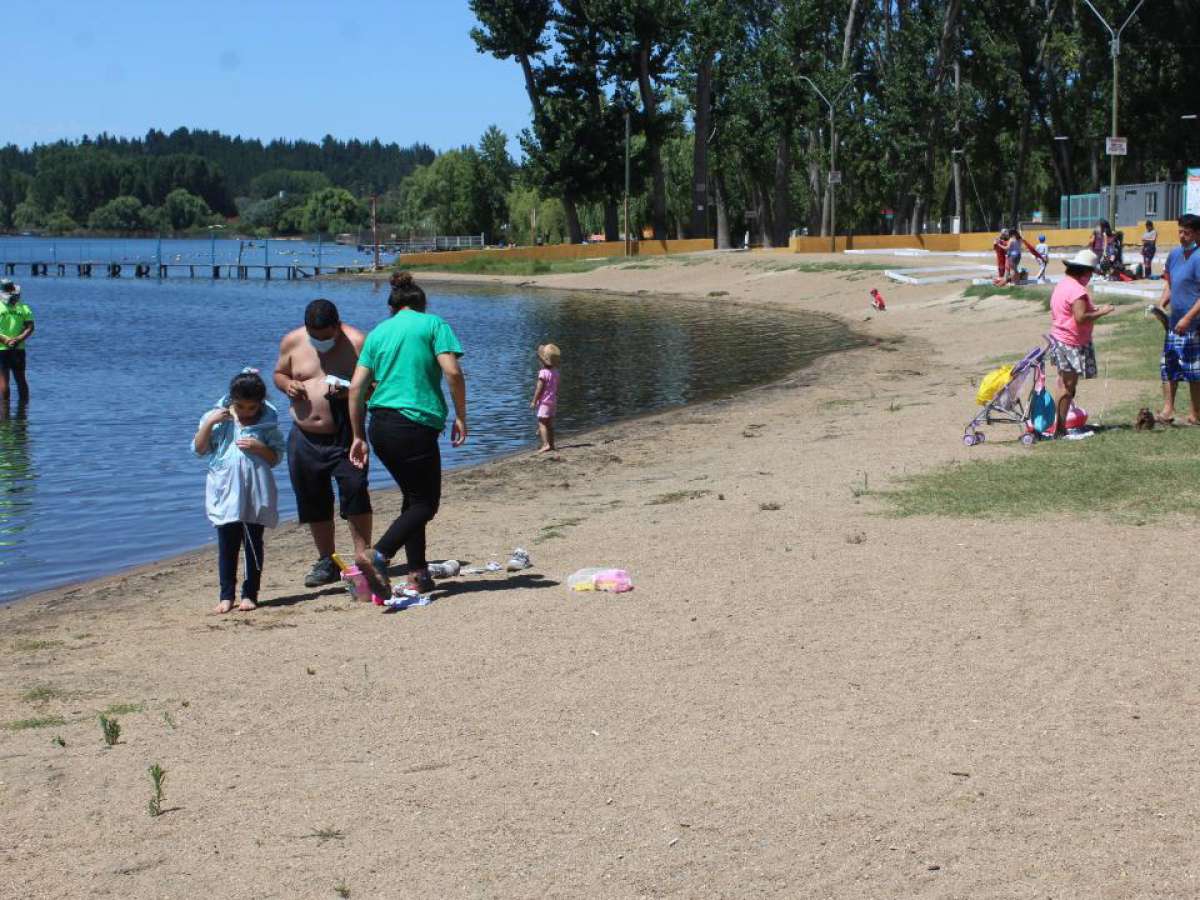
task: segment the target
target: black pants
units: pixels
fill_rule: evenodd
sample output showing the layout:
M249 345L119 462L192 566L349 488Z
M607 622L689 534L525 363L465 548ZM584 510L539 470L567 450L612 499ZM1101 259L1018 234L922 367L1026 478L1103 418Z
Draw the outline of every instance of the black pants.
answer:
M231 601L235 599L235 591L238 572L239 554L244 538L249 537L245 565L246 577L242 585L242 598L257 602L261 579L263 559L263 545L264 525L234 522L217 526L219 558L220 601Z
M437 430L417 424L396 410L373 410L368 430L371 445L376 456L388 470L402 491L403 498L401 515L391 524L375 546L379 553L390 560L402 545L405 549L410 572L426 568L426 524L436 516L440 503L441 481L441 464Z
M0 350L0 379L3 383L7 392L11 388L10 381L16 381L19 404L26 404L29 399L29 388L26 377L26 350L22 349L6 349Z

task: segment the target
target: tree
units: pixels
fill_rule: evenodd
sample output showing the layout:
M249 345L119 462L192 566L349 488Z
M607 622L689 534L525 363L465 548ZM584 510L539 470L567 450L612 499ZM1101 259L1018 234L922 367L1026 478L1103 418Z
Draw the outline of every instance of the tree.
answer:
M36 203L26 200L18 204L12 214L13 227L19 230L28 230L41 228L47 217L45 213Z
M146 230L150 226L149 211L136 197L124 195L115 198L92 212L88 219L88 227L94 230L121 232L133 232Z
M179 187L166 196L162 209L164 222L171 230L180 231L207 224L212 217L212 212L203 200Z
M365 208L358 202L350 192L340 188L327 188L311 195L303 208L301 219L301 227L304 232L339 233L350 231L362 224L367 215Z
M476 188L480 194L478 202L485 210L485 222L478 223L483 227L471 231L484 231L494 240L496 234L508 221L507 196L512 187L516 166L508 152L508 139L504 132L494 125L488 128L480 139L477 156L478 163Z

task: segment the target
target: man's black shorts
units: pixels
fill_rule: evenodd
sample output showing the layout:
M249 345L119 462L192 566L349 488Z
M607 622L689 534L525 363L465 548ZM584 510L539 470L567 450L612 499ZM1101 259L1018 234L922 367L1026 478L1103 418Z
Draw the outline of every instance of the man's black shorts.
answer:
M24 375L26 366L26 352L24 348L19 349L4 349L0 350L0 371L6 375L10 373L17 375Z
M331 521L333 517L333 492L331 478L336 479L338 486L340 514L343 518L372 512L368 486L368 471L354 466L349 459L347 442L336 434L311 434L293 424L288 441L287 454L289 475L296 498L300 523Z

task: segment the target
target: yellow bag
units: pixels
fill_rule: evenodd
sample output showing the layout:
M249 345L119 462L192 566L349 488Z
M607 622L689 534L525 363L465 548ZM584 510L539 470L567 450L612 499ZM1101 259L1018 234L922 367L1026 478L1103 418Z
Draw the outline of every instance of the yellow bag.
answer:
M976 396L977 405L985 406L1012 380L1013 365L1006 365L991 371L981 380Z

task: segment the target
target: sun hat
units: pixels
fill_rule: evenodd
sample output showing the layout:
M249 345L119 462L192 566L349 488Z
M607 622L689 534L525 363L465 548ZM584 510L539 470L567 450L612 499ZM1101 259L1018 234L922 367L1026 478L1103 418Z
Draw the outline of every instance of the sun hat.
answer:
M1099 257L1092 251L1086 248L1080 250L1072 257L1063 261L1067 269L1084 269L1095 270L1099 263Z
M540 360L545 364L551 366L556 366L559 364L561 357L560 349L554 343L548 343L538 347L537 354Z

